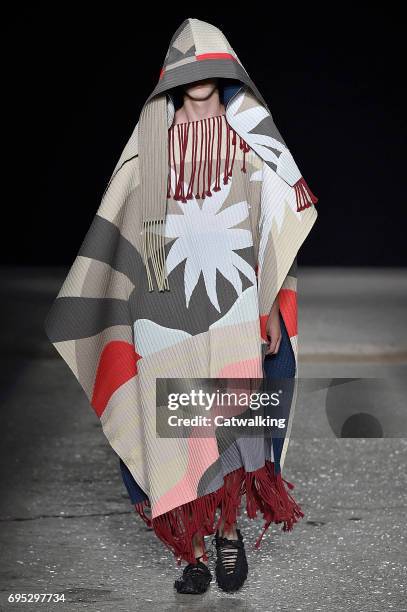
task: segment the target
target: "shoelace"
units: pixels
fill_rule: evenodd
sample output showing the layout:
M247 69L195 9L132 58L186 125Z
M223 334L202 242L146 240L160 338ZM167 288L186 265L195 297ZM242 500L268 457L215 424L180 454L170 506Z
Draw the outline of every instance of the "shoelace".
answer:
M238 549L242 547L242 542L239 540L230 540L226 538L222 537L218 540L219 542L218 547L220 550L220 560L226 571L226 573L230 574L234 572L238 554ZM216 544L216 538L212 539L212 544Z

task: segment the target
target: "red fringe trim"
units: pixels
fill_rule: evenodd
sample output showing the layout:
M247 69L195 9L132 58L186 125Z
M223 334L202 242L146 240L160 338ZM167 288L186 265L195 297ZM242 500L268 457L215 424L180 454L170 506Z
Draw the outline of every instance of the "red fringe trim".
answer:
M175 174L175 187L172 199L185 203L192 198L194 192L197 199L211 197L211 189L213 170L215 173L214 191L220 191L221 169L222 161L221 157L222 143L223 121L226 121L226 141L225 146L226 150L223 174L223 183L227 184L232 174L235 160L237 144L237 134L222 115L185 123L174 124L169 128L168 141L168 153L169 167L167 187L167 197L171 198L171 167ZM189 138L192 142L191 173L186 194L184 193L185 165L186 154ZM239 147L243 152L243 164L240 171L246 172L246 154L250 149L249 145L240 137ZM179 156L178 173L175 152L177 148ZM216 160L214 165L214 151L215 135L216 137Z
M300 212L318 202L318 198L313 194L308 185L303 177L301 177L294 186L296 194L297 208L297 212Z
M171 510L153 519L146 516L143 509L149 506L149 500L135 504L135 509L147 525L153 528L157 536L173 553L179 565L183 559L188 563L196 563L192 540L195 533L200 539L204 550L204 536L214 534L223 520L225 529L236 523L237 517L240 513L241 496L246 495L246 511L249 518L255 518L259 510L265 521L262 532L255 543L255 548L259 548L263 537L271 523L283 523L283 532L292 530L294 525L304 514L299 506L286 488L293 490L294 486L283 478L280 471L277 475L274 470L274 463L268 460L263 467L253 472L246 472L242 467L226 475L223 486L217 490ZM216 518L217 509L220 509L220 517Z

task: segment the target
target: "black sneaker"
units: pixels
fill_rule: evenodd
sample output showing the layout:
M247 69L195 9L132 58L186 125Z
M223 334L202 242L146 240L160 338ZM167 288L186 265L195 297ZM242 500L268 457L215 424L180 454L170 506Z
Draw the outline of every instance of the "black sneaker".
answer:
M212 579L212 575L208 567L203 563L197 559L197 564L189 564L184 568L183 573L180 579L175 580L174 585L178 593L191 594L200 594L206 591Z
M227 538L219 536L218 530L213 541L217 549L216 572L216 578L218 586L223 590L228 592L237 591L243 584L247 578L248 570L248 565L242 536L239 528L237 531L238 540L231 540Z

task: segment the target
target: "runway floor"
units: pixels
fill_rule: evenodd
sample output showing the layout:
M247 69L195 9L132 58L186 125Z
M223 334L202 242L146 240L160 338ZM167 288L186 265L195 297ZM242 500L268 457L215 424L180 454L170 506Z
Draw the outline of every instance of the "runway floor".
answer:
M0 288L2 301L1 409L0 560L0 610L131 611L135 610L304 611L407 611L406 583L407 438L403 385L407 377L407 276L404 269L323 269L299 267L300 377L321 379L358 378L355 384L371 385L377 377L387 381L380 407L350 406L333 384L322 386L299 402L285 468L285 478L295 484L294 494L306 514L290 533L283 533L276 525L267 532L260 550L251 548L263 523L242 518L240 524L246 542L250 571L249 579L241 591L233 595L220 592L214 582L203 596L176 595L172 585L179 571L171 555L132 510L119 472L118 459L107 442L98 421L77 381L44 335L43 319L65 276L66 268L3 268ZM341 438L341 417L372 410L376 415L383 437ZM8 603L9 593L45 593L65 593L65 603L46 604ZM309 434L310 419L314 425Z

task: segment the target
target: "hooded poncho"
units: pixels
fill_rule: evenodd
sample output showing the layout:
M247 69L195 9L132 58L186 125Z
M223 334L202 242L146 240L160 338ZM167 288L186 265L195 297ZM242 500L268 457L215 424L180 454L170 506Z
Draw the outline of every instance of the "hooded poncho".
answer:
M314 197L275 125L270 110L220 29L197 19L186 19L173 36L156 87L144 105L138 121L116 165L88 232L46 319L46 333L83 388L100 421L106 437L147 498L135 508L179 560L195 562L192 534L213 534L222 518L227 526L236 520L242 495L246 496L246 512L251 519L260 511L265 521L263 533L273 521L288 531L303 514L288 490L293 486L284 479L281 472L287 449L296 393L293 397L287 434L280 444L266 443L258 438L236 440L220 447L215 436L159 438L156 434L156 378L262 378L267 339L266 324L270 310L277 296L297 365L296 255L317 217ZM176 87L207 78L218 78L226 113L200 120L174 124ZM145 506L151 506L151 518L145 514Z

